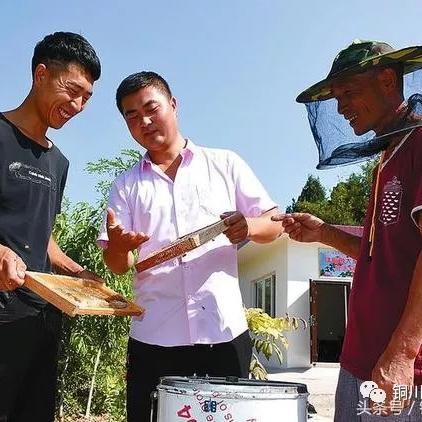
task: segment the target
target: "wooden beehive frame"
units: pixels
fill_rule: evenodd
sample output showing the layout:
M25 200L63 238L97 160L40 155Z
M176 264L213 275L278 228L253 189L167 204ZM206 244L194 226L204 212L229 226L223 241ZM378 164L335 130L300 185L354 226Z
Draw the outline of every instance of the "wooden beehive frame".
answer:
M140 272L160 264L171 259L181 256L213 239L222 233L228 228L225 222L229 218L217 221L217 222L190 233L180 238L161 249L153 252L145 257L146 258L139 262L135 265L136 270Z
M25 286L70 316L81 315L117 315L121 316L134 315L141 315L144 310L133 302L129 301L119 294L101 283L86 279L27 271L25 277Z

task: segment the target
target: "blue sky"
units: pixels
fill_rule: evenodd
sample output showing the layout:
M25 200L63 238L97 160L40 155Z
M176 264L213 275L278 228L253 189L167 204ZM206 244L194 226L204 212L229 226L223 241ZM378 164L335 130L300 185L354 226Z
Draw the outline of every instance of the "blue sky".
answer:
M320 171L316 171L317 153L308 125L304 106L294 102L297 94L326 75L337 52L356 38L384 40L397 47L422 44L420 25L422 6L420 0L394 1L390 0L320 1L246 0L134 1L114 2L73 0L70 4L65 2L2 0L0 34L0 111L12 109L23 100L31 85L30 61L35 43L51 32L63 30L81 33L91 42L101 59L103 72L87 109L62 129L48 133L71 162L66 195L72 202L83 201L95 202L97 195L94 188L96 179L84 170L87 162L118 155L122 148L137 148L115 106L114 95L119 82L129 74L141 70L155 70L167 79L178 101L181 132L198 144L235 150L248 162L274 199L283 208L299 193L309 173L317 174L328 188L357 168L352 166Z

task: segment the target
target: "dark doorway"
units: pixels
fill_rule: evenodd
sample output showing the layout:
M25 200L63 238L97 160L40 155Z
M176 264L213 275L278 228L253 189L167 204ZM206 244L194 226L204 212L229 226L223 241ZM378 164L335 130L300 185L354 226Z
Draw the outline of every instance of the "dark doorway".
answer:
M347 309L350 290L350 282L321 280L310 280L310 315L311 337L311 363L318 362L339 362L347 321Z

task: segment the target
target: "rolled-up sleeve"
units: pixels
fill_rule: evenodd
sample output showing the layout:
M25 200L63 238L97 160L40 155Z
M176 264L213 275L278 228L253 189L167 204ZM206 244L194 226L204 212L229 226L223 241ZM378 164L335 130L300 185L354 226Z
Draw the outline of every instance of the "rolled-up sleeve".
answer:
M107 204L107 208L112 208L116 215L118 221L127 231L133 230L133 220L128 202L128 198L125 186L125 175L123 174L116 179L112 186ZM106 249L108 244L108 237L106 225L107 212L105 211L97 239L97 244L101 249Z
M236 154L232 152L230 156L232 176L235 184L236 192L236 206L237 210L247 217L259 217L261 214L278 206L270 197L266 190L246 162Z

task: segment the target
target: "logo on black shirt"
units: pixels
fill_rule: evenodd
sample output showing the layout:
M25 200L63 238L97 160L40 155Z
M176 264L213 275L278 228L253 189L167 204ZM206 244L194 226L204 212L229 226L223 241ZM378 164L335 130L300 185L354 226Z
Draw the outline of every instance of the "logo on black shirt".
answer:
M9 165L9 172L19 179L28 180L34 183L41 184L49 188L53 191L57 190L56 189L56 181L54 177L46 171L18 162L14 162Z

